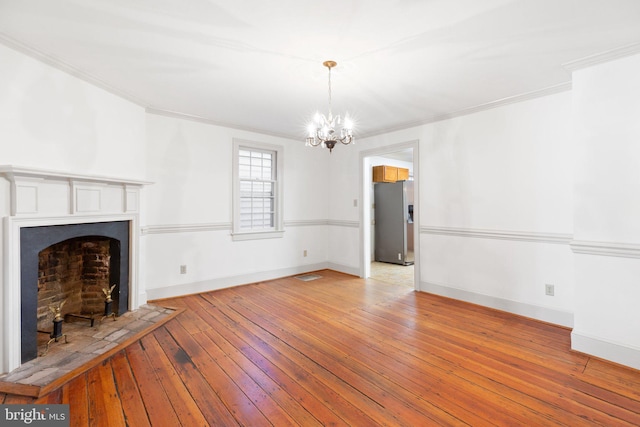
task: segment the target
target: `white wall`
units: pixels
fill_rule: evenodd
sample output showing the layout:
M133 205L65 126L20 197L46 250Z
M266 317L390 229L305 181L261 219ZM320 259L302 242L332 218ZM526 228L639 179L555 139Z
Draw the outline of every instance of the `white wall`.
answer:
M426 290L565 325L574 325L572 348L640 368L639 267L640 249L639 202L640 114L640 55L574 71L573 90L357 141L357 145L337 147L331 155L328 150L304 148L304 143L147 113L140 107L0 44L0 164L155 181L143 193L141 277L152 299L218 288L330 266L351 273L360 272L360 151L419 140L420 212L420 289ZM284 238L244 242L231 242L231 149L233 137L285 146ZM9 185L0 180L0 216L9 215ZM544 296L544 284L554 284L556 296ZM180 265L187 265L187 274L180 274Z
M572 326L574 284L572 255L568 244L573 233L572 176L573 147L570 124L571 92L564 92L428 125L423 137L425 145L421 152L422 194L421 211L422 277L425 289L465 299L547 321ZM545 295L545 284L555 285L555 297Z
M147 178L155 183L146 191L143 240L144 254L144 276L148 297L152 299L203 291L327 267L328 231L328 188L325 183L328 160L328 152L304 148L304 141L295 141L236 130L184 119L148 114L147 119ZM232 207L232 143L234 138L284 146L284 218L285 232L283 238L248 241L231 241ZM180 274L180 265L187 265L187 274ZM307 249L307 257L302 256Z
M328 257L331 268L350 274L359 274L360 234L360 182L358 162L358 151L363 148L358 140L355 145L338 145L330 155L326 148L322 154L328 157L329 164L326 175L326 181L329 192L328 197L330 201L328 204L330 224L329 237L329 250Z
M358 141L357 151L419 140L420 198L420 286L422 290L450 296L569 326L573 324L574 296L573 259L569 244L573 231L573 148L570 123L571 93L565 92ZM341 154L331 161L334 181L353 181L351 172L357 164L353 154ZM343 207L349 202L349 193L332 194L331 211L346 218L352 217ZM347 240L352 234L337 234L331 244L335 247L352 247ZM555 297L545 296L545 284L555 285ZM350 266L357 262L357 253L344 254ZM347 191L357 195L352 185L347 183Z
M0 133L0 164L8 164L69 172L139 179L145 178L145 114L143 108L0 44Z
M575 223L575 249L576 289L575 326L572 336L572 348L640 369L640 288L638 279L640 275L640 118L640 55L633 56L578 70L573 73L573 120L575 128L576 154L574 211Z
M0 45L0 164L57 171L75 174L100 175L118 178L145 179L145 114L143 108L5 46ZM0 307L5 305L4 297L8 292L9 280L3 263L5 242L4 229L0 228L0 279L2 283L0 295ZM3 357L10 334L5 334L5 322L11 325L10 314L5 309L0 318L0 365L5 370L10 362ZM6 179L0 178L0 218L10 216L10 186Z

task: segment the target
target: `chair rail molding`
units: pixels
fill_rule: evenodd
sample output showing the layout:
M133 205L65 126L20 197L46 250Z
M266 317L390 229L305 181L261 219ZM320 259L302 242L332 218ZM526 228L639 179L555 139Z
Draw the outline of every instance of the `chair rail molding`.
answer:
M640 245L627 243L617 242L587 241L581 240L573 240L570 244L572 251L577 254L581 254L613 257L636 258L640 258Z
M572 234L544 232L533 232L506 230L475 229L467 228L444 227L434 226L422 226L420 229L421 234L429 234L477 238L504 240L521 241L544 243L569 245L573 238Z

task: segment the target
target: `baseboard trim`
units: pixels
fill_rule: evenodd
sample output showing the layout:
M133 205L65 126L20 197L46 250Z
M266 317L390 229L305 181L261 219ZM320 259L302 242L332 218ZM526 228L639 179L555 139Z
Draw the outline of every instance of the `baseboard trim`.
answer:
M360 277L360 271L359 267L352 267L344 265L329 262L327 265L327 268L335 271L339 272L356 276Z
M419 290L450 298L484 306L491 308L558 325L571 328L574 322L574 317L573 313L547 307L538 306L482 294L429 282L421 281Z
M640 349L627 346L617 343L590 336L575 330L571 334L571 349L583 353L633 368L640 370Z
M280 278L305 273L321 270L329 268L327 263L318 263L314 264L304 265L294 267L254 273L242 275L218 278L202 281L150 289L146 290L148 301L152 301L212 291L226 288Z

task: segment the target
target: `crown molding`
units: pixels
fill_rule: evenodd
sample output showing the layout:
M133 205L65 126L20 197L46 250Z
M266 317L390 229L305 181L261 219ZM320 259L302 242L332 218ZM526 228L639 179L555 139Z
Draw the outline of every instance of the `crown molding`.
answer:
M40 51L14 39L3 33L0 33L0 42L6 46L102 89L114 95L129 101L145 109L145 113L192 121L287 139L298 140L299 136L281 132L275 132L248 126L209 119L201 116L168 110L153 106L147 102L125 91L118 89L102 79L78 68L58 58ZM478 112L566 91L571 90L571 82L569 81L538 90L496 100L462 109L454 112L432 116L421 120L403 123L396 126L375 130L357 135L358 138L366 138L463 116ZM583 65L577 65L577 68L640 52L640 42L602 54L569 63L563 65L571 70L572 64L580 64L584 61L593 61Z
M574 240L570 242L571 249L574 253L581 254L615 257L632 258L640 258L640 245L627 243L615 242L589 241L579 240Z
M562 64L564 68L570 71L574 71L625 57L640 53L640 42L639 42L606 51Z
M5 34L0 32L0 43L7 47L24 54L32 58L108 92L116 96L131 102L140 107L144 108L146 113L200 122L202 123L267 135L289 139L298 139L296 136L288 134L269 131L236 124L217 121L194 115L166 110L152 106L147 102L125 91L119 89L110 84L103 79L82 70L60 59L14 39Z
M572 240L573 236L570 234L541 232L527 232L507 230L468 229L460 228L444 227L424 226L420 228L421 234L429 234L477 238L504 240L534 242L539 243L560 244L564 244L568 245Z
M118 89L102 79L86 72L54 56L45 53L12 38L0 32L0 42L7 47L24 54L34 59L44 63L65 73L73 76L90 84L135 104L136 105L145 108L148 104L137 97L125 91Z
M289 134L265 130L237 124L213 120L201 116L162 109L154 107L145 107L145 113L173 118L187 120L201 123L211 125L235 129L248 132L257 133L263 135L267 135L275 137L296 140L300 139Z
M412 122L408 122L395 126L377 130L358 135L359 138L365 138L407 129L432 123L446 120L475 113L521 102L572 90L572 82L568 81L541 89L480 104L459 110L454 112L437 115L421 120Z

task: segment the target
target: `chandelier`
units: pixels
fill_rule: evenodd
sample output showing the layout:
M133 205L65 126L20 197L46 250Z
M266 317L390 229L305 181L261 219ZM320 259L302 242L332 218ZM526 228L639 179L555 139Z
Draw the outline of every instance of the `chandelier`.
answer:
M332 110L331 77L331 69L338 64L334 61L324 61L323 66L327 67L329 72L328 85L328 103L329 107L328 116L323 115L316 113L313 121L308 127L308 134L305 145L315 147L319 145L329 148L330 153L338 142L346 145L354 141L352 129L353 125L346 115L344 122L339 115L333 117Z

